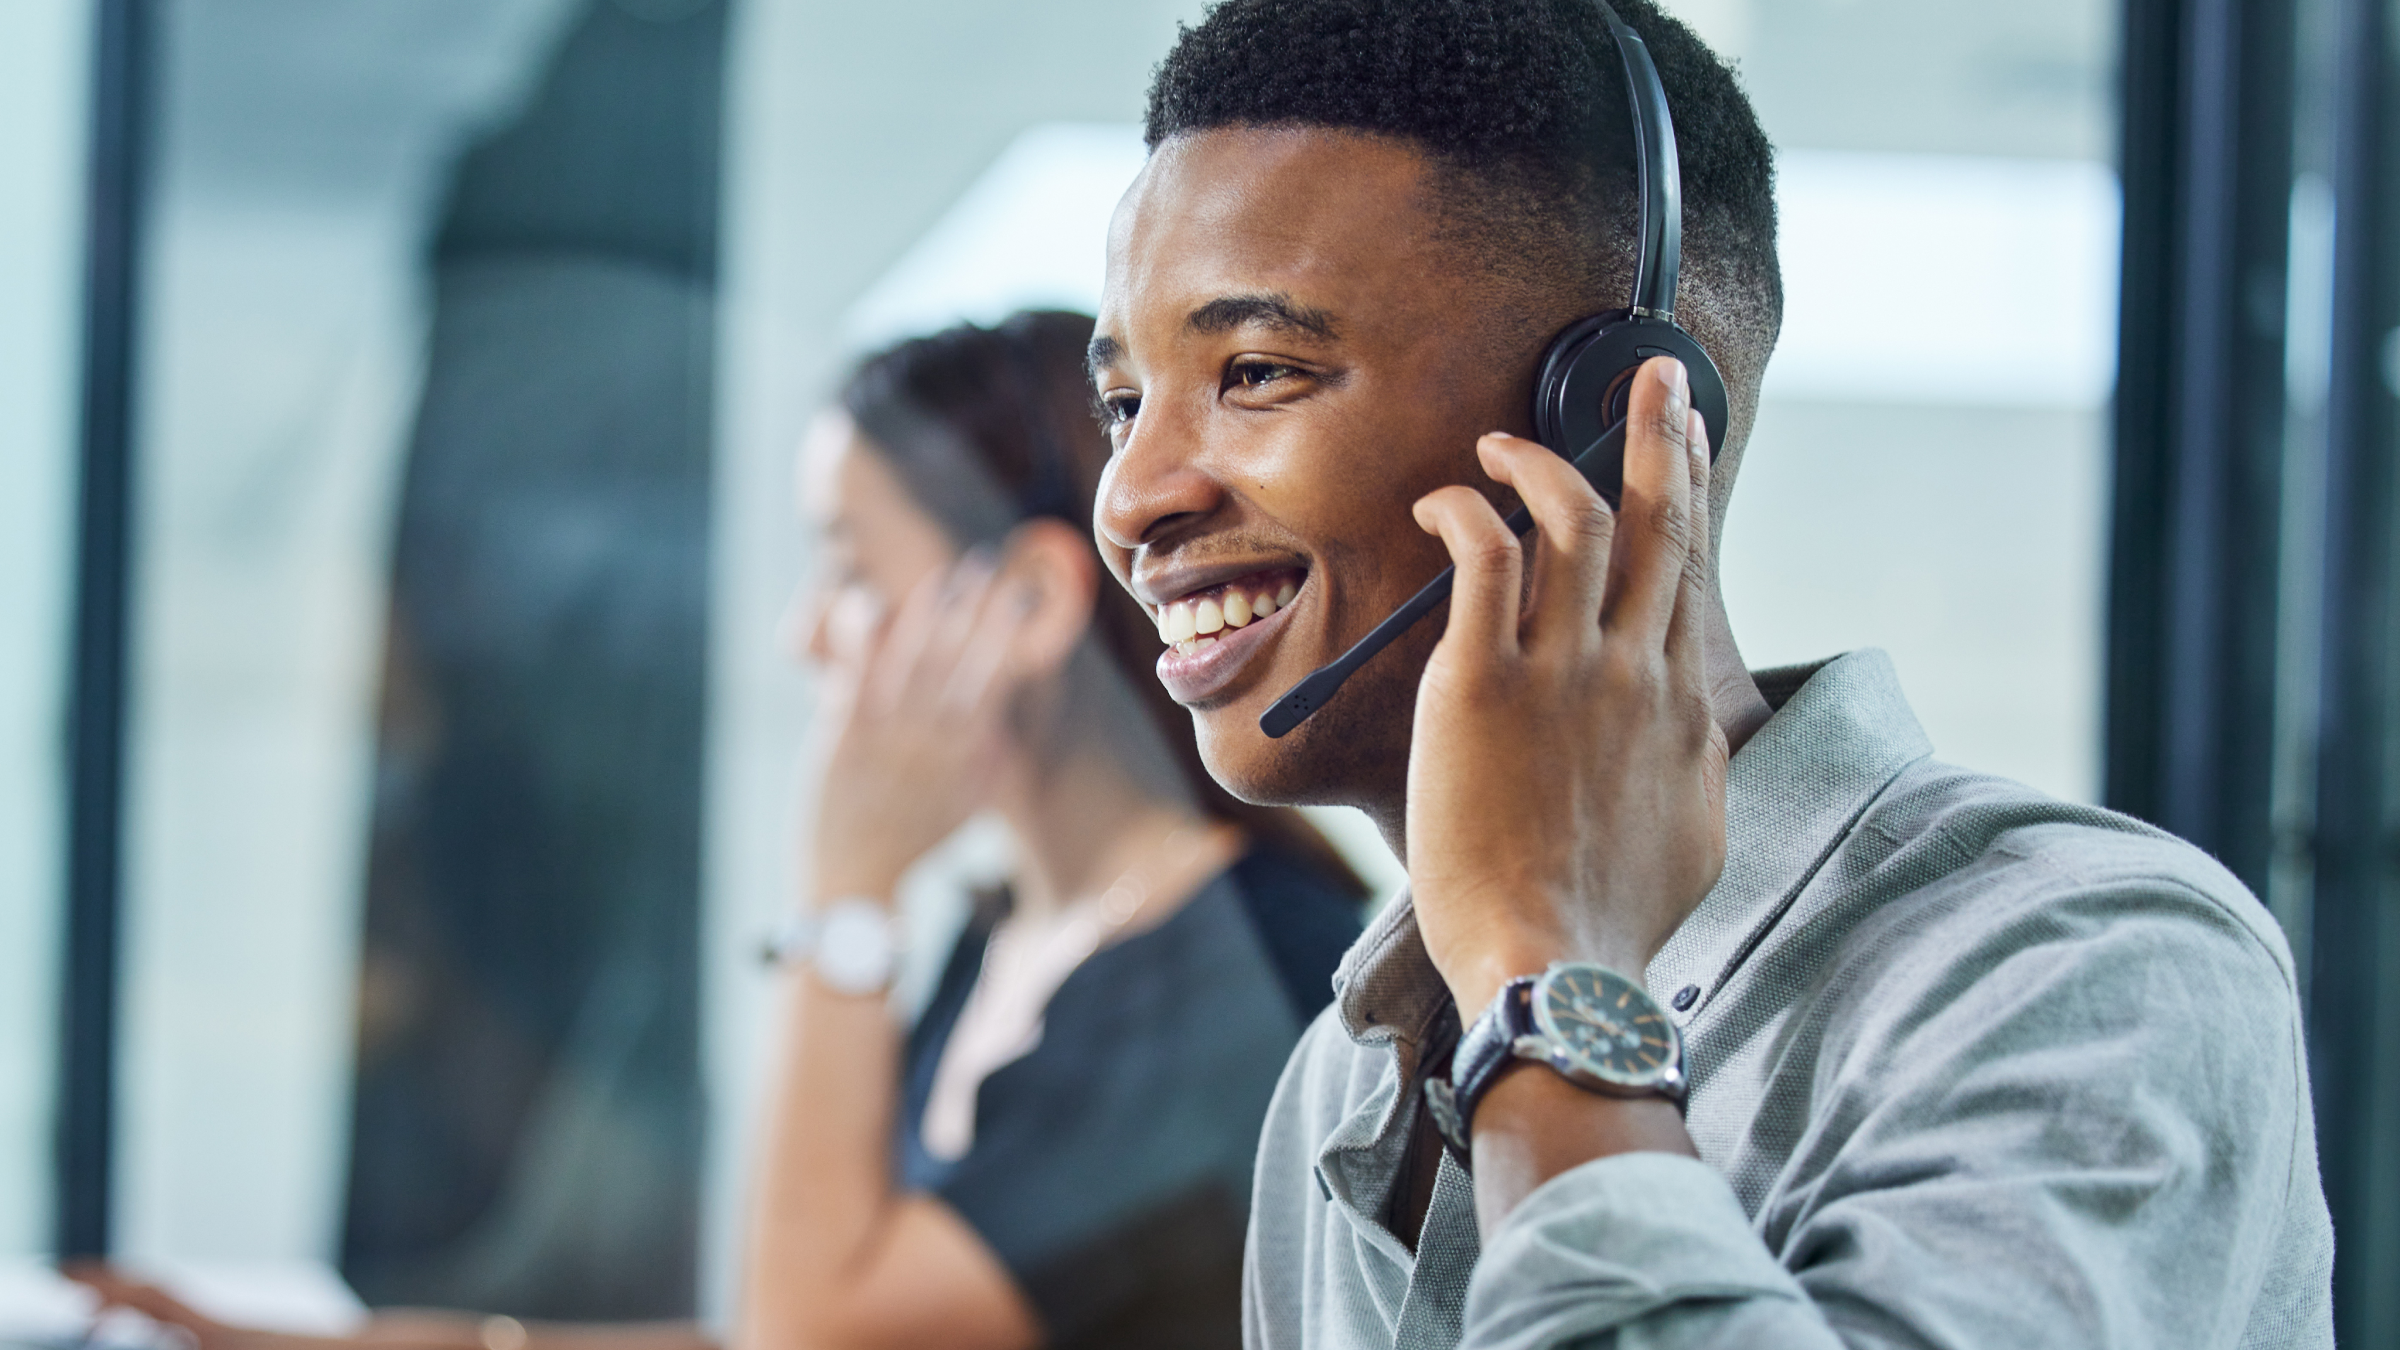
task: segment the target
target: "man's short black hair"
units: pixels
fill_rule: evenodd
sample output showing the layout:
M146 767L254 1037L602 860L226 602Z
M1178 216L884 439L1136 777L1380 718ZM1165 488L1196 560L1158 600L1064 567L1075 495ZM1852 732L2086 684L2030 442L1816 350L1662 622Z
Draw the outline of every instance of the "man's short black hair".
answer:
M1461 190L1441 193L1448 224L1502 271L1531 286L1578 286L1603 308L1620 307L1628 290L1636 196L1630 115L1620 57L1592 0L1220 0L1196 28L1187 27L1154 76L1144 132L1152 149L1172 137L1226 127L1295 125L1386 134L1421 145ZM1614 0L1618 15L1643 38L1660 73L1675 124L1683 189L1684 315L1735 380L1755 384L1781 321L1770 144L1733 74L1689 29L1645 0Z

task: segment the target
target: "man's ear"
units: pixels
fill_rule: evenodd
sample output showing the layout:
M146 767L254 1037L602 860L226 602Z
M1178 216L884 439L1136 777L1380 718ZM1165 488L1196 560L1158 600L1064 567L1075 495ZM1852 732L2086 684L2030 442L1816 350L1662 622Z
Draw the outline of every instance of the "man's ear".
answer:
M1059 519L1043 518L1022 523L1010 536L1003 560L1003 581L1018 593L1022 614L1010 640L1012 672L1020 679L1040 679L1061 672L1092 622L1100 569L1090 538Z

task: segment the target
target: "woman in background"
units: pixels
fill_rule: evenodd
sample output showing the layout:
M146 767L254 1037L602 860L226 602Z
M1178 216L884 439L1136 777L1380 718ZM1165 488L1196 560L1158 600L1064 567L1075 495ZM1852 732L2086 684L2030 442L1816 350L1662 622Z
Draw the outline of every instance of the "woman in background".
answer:
M802 452L803 509L821 529L823 565L799 612L806 655L823 673L824 760L806 830L801 916L784 948L790 978L780 1088L765 1126L737 1343L748 1350L837 1347L1238 1346L1242 1238L1255 1137L1279 1071L1300 1032L1330 998L1330 974L1357 930L1364 887L1300 816L1236 802L1204 773L1189 725L1149 670L1163 645L1145 611L1103 577L1088 521L1108 445L1093 422L1083 360L1092 322L1080 314L1034 313L907 342L862 362ZM1018 862L1009 886L976 908L913 1032L898 1027L890 1008L894 891L903 872L971 816L989 812L1007 824ZM672 1350L700 1339L691 1328L529 1327L459 1319L378 1320L363 1340L447 1350ZM204 1350L272 1350L218 1343L230 1329L196 1320ZM155 1290L117 1296L160 1316ZM1279 596L1244 597L1252 612L1272 612Z
M749 1345L1168 1346L1237 1344L1241 1245L1255 1137L1277 1075L1300 1031L1329 998L1332 968L1355 934L1361 886L1300 817L1239 804L1201 768L1188 721L1150 673L1162 645L1147 614L1102 574L1087 523L1108 446L1094 425L1083 364L1091 320L1055 313L1021 315L994 330L962 326L867 360L804 453L804 495L824 534L828 568L809 607L808 650L828 675L829 733L806 892L817 906L886 905L902 870L972 814L990 809L1007 822L1021 859L1004 903L982 913L957 943L931 1005L904 1044L878 996L847 993L815 968L793 982L784 1091L771 1126L748 1270L744 1336Z

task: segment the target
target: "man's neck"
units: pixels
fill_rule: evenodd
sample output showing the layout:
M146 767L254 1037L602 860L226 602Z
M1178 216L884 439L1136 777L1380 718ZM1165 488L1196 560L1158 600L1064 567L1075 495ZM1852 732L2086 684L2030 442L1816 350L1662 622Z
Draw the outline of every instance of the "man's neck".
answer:
M1738 753L1744 745L1773 715L1773 710L1752 675L1733 634L1720 596L1711 605L1704 640L1705 667L1709 681L1708 694L1712 716L1726 735L1729 755Z

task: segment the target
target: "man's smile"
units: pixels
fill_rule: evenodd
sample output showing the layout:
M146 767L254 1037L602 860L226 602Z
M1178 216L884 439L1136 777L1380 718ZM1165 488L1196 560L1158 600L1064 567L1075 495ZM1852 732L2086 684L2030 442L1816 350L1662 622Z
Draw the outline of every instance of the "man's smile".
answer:
M1152 610L1162 642L1169 645L1157 662L1157 674L1174 699L1188 706L1201 703L1224 689L1250 660L1284 625L1285 617L1305 593L1308 573L1303 568L1279 566L1249 570L1227 580L1214 580L1197 571L1165 578L1165 585L1145 588L1162 597Z

